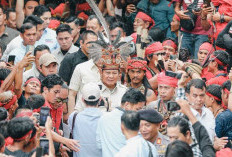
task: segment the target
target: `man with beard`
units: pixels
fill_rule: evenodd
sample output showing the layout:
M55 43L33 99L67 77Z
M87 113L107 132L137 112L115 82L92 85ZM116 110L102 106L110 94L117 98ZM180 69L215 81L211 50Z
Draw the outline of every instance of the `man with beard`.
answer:
M135 57L130 60L128 60L128 65L127 67L128 71L127 75L128 87L130 87L135 88L139 90L145 95L147 104L148 104L152 101L156 100L156 96L149 83L146 77L146 70L147 62L141 58L137 58Z

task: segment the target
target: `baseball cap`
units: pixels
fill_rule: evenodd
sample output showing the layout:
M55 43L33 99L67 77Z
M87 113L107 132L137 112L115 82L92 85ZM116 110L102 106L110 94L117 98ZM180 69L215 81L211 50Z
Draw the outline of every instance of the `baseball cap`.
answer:
M54 62L58 64L58 62L56 58L53 54L47 53L46 53L42 55L39 60L39 65L41 66L42 65L47 66L52 63L54 63Z
M100 98L100 89L98 85L95 83L91 82L86 84L83 86L82 92L82 96L84 100L89 101L91 102L96 101Z

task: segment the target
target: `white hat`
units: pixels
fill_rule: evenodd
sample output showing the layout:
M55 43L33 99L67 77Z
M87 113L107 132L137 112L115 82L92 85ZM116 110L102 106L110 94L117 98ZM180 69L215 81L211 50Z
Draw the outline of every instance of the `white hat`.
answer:
M41 66L42 65L47 66L52 63L53 63L53 62L58 64L58 62L56 58L53 54L47 53L46 53L42 55L39 60L39 65Z
M98 85L95 83L92 82L85 84L82 90L82 96L84 100L94 102L92 101L96 101L100 99L100 89Z

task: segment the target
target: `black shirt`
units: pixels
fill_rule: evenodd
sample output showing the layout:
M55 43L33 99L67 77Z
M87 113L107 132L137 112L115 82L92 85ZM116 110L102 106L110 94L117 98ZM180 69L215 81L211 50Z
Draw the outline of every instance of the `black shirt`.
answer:
M76 66L77 65L84 62L88 61L88 58L81 50L80 48L77 52L69 54L70 55L65 56L65 57L62 61L60 65L59 72L59 76L69 85L71 78Z

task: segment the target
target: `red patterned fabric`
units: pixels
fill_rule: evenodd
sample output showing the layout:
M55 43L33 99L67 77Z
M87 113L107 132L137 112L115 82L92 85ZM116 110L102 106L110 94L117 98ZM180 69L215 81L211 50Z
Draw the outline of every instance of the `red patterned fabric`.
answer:
M177 50L177 46L175 42L171 40L166 40L163 42L163 46L169 46L175 49L176 50Z
M62 15L65 7L65 3L62 3L54 9L54 14L56 15L59 14L57 15Z
M27 80L24 85L26 86L29 82L33 81L36 82L41 86L41 81L40 83L39 79L35 78L30 78L32 79Z
M211 44L207 42L203 43L199 48L199 50L207 50L211 55L215 50L212 44Z
M158 42L156 42L148 46L145 50L145 56L149 55L150 54L157 53L164 50L163 49L162 43Z
M130 59L132 60L128 60L128 64L127 69L138 69L147 70L146 66L147 68L147 62L143 60Z
M30 117L34 114L33 113L32 111L22 111L21 113L16 116L17 117Z
M91 10L91 8L87 2L86 3L78 4L77 3L76 10L77 11L84 11Z
M26 138L31 134L32 134L32 130L30 130L27 134L20 138L13 139L18 141L21 140L22 140Z
M213 97L214 99L218 101L223 101L221 99L215 96L208 92L206 92L206 95L210 96L208 97Z
M155 23L153 19L148 15L142 12L138 12L135 18L138 18L144 20L142 21L147 21L152 24L149 28L150 30L155 24Z
M161 84L168 85L172 87L177 87L178 80L179 79L168 76L165 75L165 72L161 72L160 75L159 73L157 77L158 85Z
M12 145L14 141L13 138L9 137L8 136L5 140L5 146Z
M60 21L58 20L53 20L55 19L51 20L48 26L48 28L55 30L60 24Z
M10 107L17 101L17 97L18 96L14 95L11 100L7 103L5 104L6 103L1 103L0 101L0 107L3 107L8 110L9 108L10 110Z
M209 79L206 83L206 85L210 85L215 84L221 85L228 80L228 76L220 76L216 77L217 75L222 74L226 74L226 72L224 71L218 71L213 78Z
M78 18L80 18L86 21L88 20L88 14L87 16L84 12L80 12L82 13L78 14Z
M232 155L232 150L229 148L223 148L225 149L221 149L221 150L216 152L216 157L231 157Z

